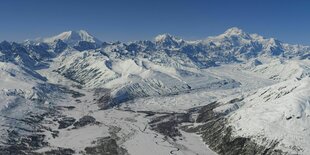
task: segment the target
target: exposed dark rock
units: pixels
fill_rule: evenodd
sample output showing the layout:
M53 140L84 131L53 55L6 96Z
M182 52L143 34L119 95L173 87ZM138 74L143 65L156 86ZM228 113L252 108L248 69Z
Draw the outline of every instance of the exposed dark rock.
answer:
M96 119L94 117L90 116L83 116L83 117L78 120L80 121L78 121L73 124L75 128L78 128L83 127L87 125L96 123Z
M266 147L255 143L249 138L239 137L233 137L232 134L232 129L230 126L226 126L227 122L227 121L224 117L213 120L212 120L200 126L192 128L189 128L185 131L191 132L195 132L199 134L201 134L201 136L211 149L222 155L259 155L263 154L274 155L286 154L279 150L276 150L275 147L278 143L276 141L272 142L267 146Z
M103 88L99 88L95 90L95 94L93 94L99 98L97 101L98 107L103 110L107 109L113 106L111 104L110 106L111 100L111 90Z
M121 131L121 128L116 126L109 126L109 129L108 130L111 138L117 141L120 140L120 137L118 137L117 133Z
M182 135L177 128L178 125L176 121L171 121L173 120L166 122L162 122L155 125L151 125L152 129L162 134L171 138L178 137L176 136L180 136Z
M57 85L60 90L64 93L72 94L72 97L77 98L85 96L86 95L79 92L68 88L60 85Z
M24 146L14 145L10 146L0 146L0 155L27 155L28 153L27 154L28 149Z
M180 123L185 122L190 122L190 115L188 114L170 114L166 115L159 117L156 118L149 123L151 128L156 131L164 135L173 139L174 139L174 137L180 136L182 135L179 130L178 127Z
M47 144L47 142L44 142L45 135L41 134L34 134L30 135L26 137L21 138L21 143L27 144L29 146L33 148L38 148L44 146L48 145Z
M84 87L82 85L78 85L74 84L71 86L79 89L82 89Z
M21 135L15 131L14 130L12 131L8 131L8 137L7 144L5 145L0 145L0 155L36 155L37 153L32 152L37 149L42 147L47 146L48 143L44 141L45 135L41 134Z
M75 106L59 106L55 107L58 108L59 110L68 109L66 110L71 110L75 109Z
M198 112L199 114L196 120L197 123L207 122L213 119L219 118L219 117L223 115L219 113L215 113L214 114L213 109L220 105L216 102L213 102L209 104L200 108Z
M50 151L44 152L44 155L72 155L76 152L74 150L67 148L57 148L59 149L55 149Z
M242 101L244 98L236 98L231 100L227 103L234 103Z
M162 116L157 117L153 119L150 123L151 129L156 131L173 139L176 136L180 136L180 130L193 133L199 134L209 147L216 152L221 155L281 155L286 153L280 150L275 149L278 144L277 141L268 142L264 145L257 144L250 139L252 138L238 137L231 136L233 131L232 127L227 125L228 123L225 117L227 113L216 113L212 111L221 104L214 102L205 106L189 109L187 114L169 114ZM185 125L181 126L180 124L185 122L190 124L192 121L192 114L198 115L195 121L197 123L202 123L202 125L196 126L189 125ZM226 104L230 104L242 101L242 99L233 99Z
M51 133L53 138L55 138L59 136L59 131L52 131L52 133Z
M86 154L91 155L128 155L127 150L117 145L116 140L111 138L112 137L105 137L100 139L96 142L97 144L98 145L91 147L87 147L84 149L86 153Z
M54 51L54 52L58 54L59 53L63 52L68 46L66 43L59 39L58 41L57 39L56 45Z
M96 49L97 47L96 43L89 42L85 41L80 41L79 40L78 45L74 46L75 49L81 51L87 50Z
M72 95L73 98L77 98L85 96L86 95L75 91L71 91Z
M38 123L42 121L47 114L48 116L48 113L44 113L40 114L29 113L29 115L28 113L29 117L27 117L23 120L33 123Z
M44 141L45 135L43 134L39 134L38 132L34 132L30 130L25 130L24 131L29 133L25 134L26 133L21 134L17 131L19 130L23 130L24 129L15 127L15 129L11 130L7 130L7 136L8 136L6 141L8 145L15 146L25 146L28 148L37 148L48 145L46 144L48 143Z
M75 118L71 117L66 117L62 118L62 119L58 121L59 125L58 129L63 129L68 127L72 125L76 120Z

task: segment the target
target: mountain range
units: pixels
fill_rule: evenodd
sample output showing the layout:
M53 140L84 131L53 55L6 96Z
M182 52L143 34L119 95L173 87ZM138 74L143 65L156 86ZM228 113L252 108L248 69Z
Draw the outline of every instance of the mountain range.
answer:
M295 154L305 154L309 153L310 101L310 46L288 44L273 38L265 38L257 34L249 34L238 28L234 27L217 36L212 36L202 40L187 40L168 34L157 35L153 40L125 42L103 42L84 30L63 32L58 35L42 39L28 40L19 43L4 41L0 42L0 100L1 120L0 133L1 137L0 154L103 154L107 152L111 154L150 154L150 148L153 154Z

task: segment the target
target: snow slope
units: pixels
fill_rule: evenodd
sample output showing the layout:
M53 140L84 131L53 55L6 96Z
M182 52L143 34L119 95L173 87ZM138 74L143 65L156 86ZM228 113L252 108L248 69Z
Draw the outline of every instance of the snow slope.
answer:
M285 61L277 60L273 60L272 62L257 66L256 67L252 69L252 71L267 78L280 81L283 81L295 78L301 78L306 77L310 75L310 67L309 69L310 64L309 60L295 60Z
M310 88L310 77L299 80L295 79L290 80L268 87L257 90L256 92L244 98L244 100L238 104L239 109L229 116L229 122L234 128L236 136L250 137L260 144L275 141L279 142L278 148L286 152L293 153L300 153L305 154L310 151L308 141L310 133L309 129L310 121Z

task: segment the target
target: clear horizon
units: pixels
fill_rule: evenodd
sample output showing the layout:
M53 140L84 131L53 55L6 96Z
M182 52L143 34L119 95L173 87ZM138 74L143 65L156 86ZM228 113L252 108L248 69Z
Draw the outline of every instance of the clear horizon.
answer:
M256 33L268 38L272 37L287 43L296 44L310 45L310 21L308 20L310 16L310 12L308 8L310 2L303 0L297 1L281 0L270 1L264 0L253 2L254 1L238 0L234 1L222 0L218 1L212 0L195 0L191 1L179 0L164 1L164 0L153 1L135 0L129 1L123 0L106 2L97 0L88 1L82 0L70 0L64 1L56 0L43 2L39 0L14 0L1 2L0 11L0 17L2 21L0 24L0 40L16 41L20 42L27 39L43 38L53 36L65 31L82 29L87 31L102 41L116 41L151 40L158 34L168 33L189 40L193 40L202 39L220 34L232 27L237 27L248 33Z

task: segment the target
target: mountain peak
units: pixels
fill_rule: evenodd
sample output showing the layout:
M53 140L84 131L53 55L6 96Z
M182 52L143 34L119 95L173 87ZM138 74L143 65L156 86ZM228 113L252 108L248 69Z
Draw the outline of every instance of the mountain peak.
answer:
M156 36L155 38L155 42L162 42L166 40L174 40L175 38L175 37L167 33L163 34L161 34Z
M165 33L166 34L161 34L155 37L155 43L162 46L167 47L177 47L181 45L181 44L185 42L183 40L169 34Z
M233 27L228 29L224 32L224 34L231 35L240 35L245 33L243 30L237 27Z
M248 40L252 39L251 36L250 34L249 36L249 34L245 32L241 29L237 27L234 27L227 29L224 33L220 35L215 37L210 37L213 38L221 39L226 38L232 38L230 37L236 38L236 37L240 39L244 39Z
M247 33L245 32L241 29L237 27L233 27L228 29L221 35L229 37L236 36L241 37L245 39L249 39L252 37Z
M58 35L48 38L43 39L43 41L49 43L53 43L58 40L61 40L70 45L74 45L81 41L85 41L94 43L99 44L103 43L98 39L93 36L86 31L84 30L80 30L78 31L69 31L63 32Z
M179 42L177 43L183 42L183 39L181 39L177 37L167 33L165 33L163 34L158 35L155 37L155 41L156 43L169 42Z

